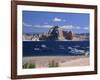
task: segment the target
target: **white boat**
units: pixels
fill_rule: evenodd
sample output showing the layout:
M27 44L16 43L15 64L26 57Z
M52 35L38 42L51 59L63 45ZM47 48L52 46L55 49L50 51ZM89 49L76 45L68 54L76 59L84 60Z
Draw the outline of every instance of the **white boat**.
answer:
M71 50L69 52L73 54L84 54L85 52L85 50L80 50L75 48L69 47L67 48Z
M43 44L41 46L42 48L46 48L47 46Z
M38 51L39 50L41 49L39 48L34 48L34 50Z

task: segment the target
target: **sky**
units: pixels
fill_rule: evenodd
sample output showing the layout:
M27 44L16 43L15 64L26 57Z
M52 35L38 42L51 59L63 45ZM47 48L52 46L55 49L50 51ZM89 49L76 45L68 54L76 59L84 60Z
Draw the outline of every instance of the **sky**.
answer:
M54 26L58 26L64 30L67 31L71 31L75 33L89 33L89 29L90 23L89 25L90 20L89 22L89 16L90 18L89 14L85 13L70 13L64 12L66 13L62 12L49 12L45 11L47 12L41 11L23 11L22 14L22 18L23 32L26 33L37 33L48 32L49 29Z

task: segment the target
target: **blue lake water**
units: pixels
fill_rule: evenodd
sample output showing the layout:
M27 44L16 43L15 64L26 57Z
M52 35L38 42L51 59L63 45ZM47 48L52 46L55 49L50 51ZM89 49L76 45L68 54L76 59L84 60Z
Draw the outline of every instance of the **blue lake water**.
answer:
M89 52L89 41L23 41L23 56L68 56L68 55L70 56L73 55L71 56L75 55L73 56L82 55L86 52L90 53Z

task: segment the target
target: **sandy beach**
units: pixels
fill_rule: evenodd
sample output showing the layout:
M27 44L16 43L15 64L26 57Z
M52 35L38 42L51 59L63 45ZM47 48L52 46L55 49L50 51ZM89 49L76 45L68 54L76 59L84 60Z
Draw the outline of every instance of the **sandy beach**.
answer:
M85 66L89 65L89 61L90 63L89 58L88 56L38 56L32 57L34 56L30 57L23 57L23 59L22 60L24 61L22 61L23 65L27 63L30 64L35 64L35 68L43 68L51 66L50 65L54 66L54 65L58 67L62 67L75 66Z

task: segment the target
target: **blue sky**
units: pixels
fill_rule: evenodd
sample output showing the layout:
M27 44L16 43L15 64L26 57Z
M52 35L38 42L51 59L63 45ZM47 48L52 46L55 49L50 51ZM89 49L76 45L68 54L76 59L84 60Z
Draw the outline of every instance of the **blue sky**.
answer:
M48 32L49 28L50 28L56 25L63 29L63 30L70 31L70 30L76 33L85 33L89 32L89 25L90 27L89 20L89 16L90 18L89 14L75 13L69 13L55 12L51 12L35 11L23 11L22 16L23 16L22 20L23 24L23 32L26 33L35 33Z

